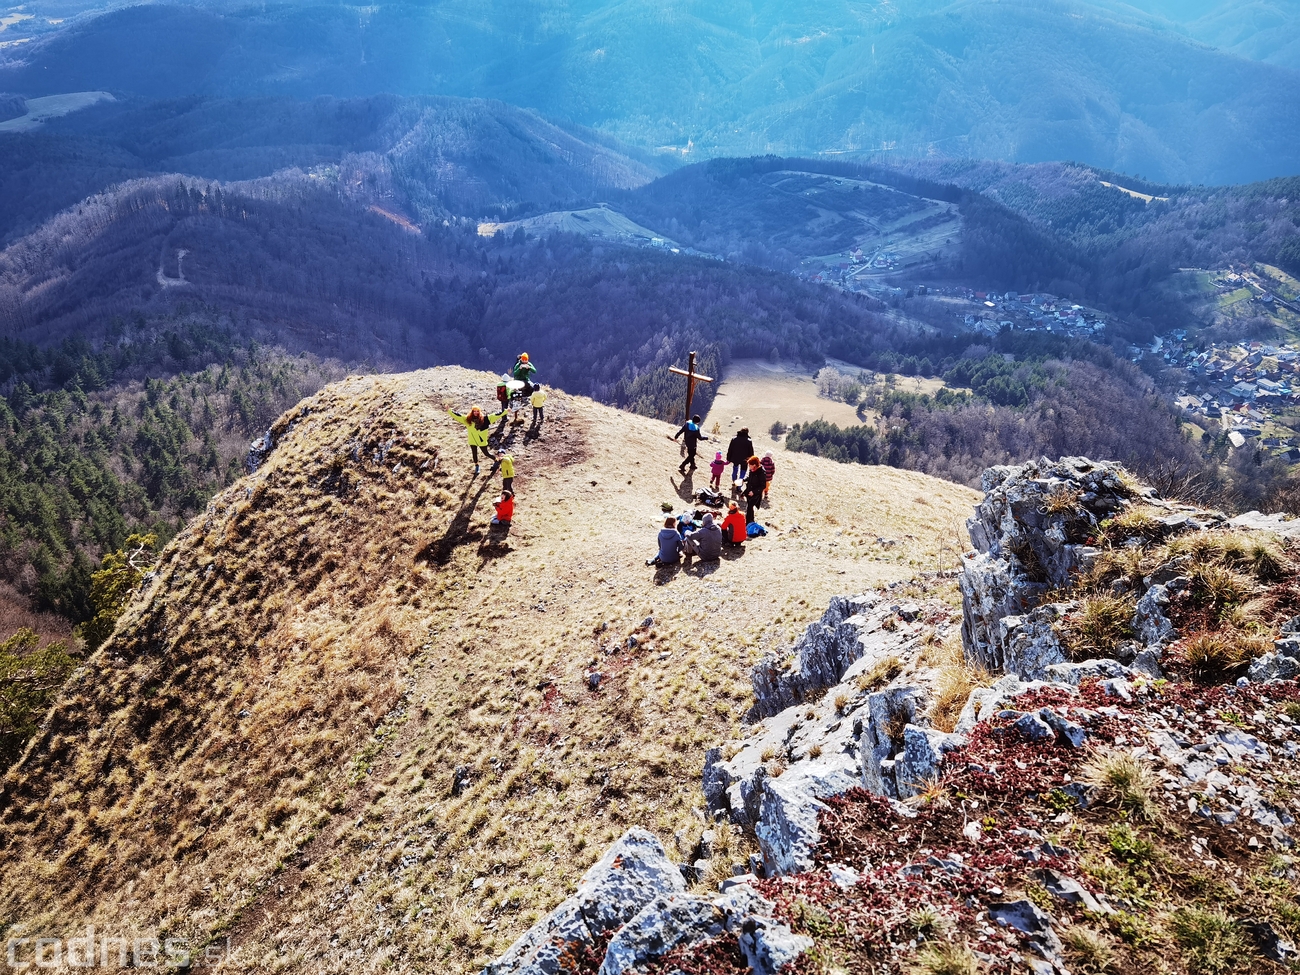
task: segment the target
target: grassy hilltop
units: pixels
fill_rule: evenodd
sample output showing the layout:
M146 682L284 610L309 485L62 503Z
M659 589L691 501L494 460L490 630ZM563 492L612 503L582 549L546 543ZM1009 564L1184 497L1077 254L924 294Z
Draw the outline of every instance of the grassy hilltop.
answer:
M829 597L932 569L962 541L975 492L925 475L783 454L765 519L773 534L715 566L656 575L644 566L665 501L683 506L669 425L555 392L543 439L528 441L513 427L519 503L515 527L504 543L486 534L498 479L472 478L463 432L443 411L491 401L492 376L450 368L340 381L298 405L275 422L276 446L259 470L222 493L163 551L154 576L129 606L112 638L69 683L43 729L0 786L0 931L79 933L85 926L206 941L230 937L232 969L467 971L504 947L562 896L610 839L637 823L665 838L694 822L704 748L733 734L750 699L747 665L821 615ZM604 675L595 691L586 678L593 667Z

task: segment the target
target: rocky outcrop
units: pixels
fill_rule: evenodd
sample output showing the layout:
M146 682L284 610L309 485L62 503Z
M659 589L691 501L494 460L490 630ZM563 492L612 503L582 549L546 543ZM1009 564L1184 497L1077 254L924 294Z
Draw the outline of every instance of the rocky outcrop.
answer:
M1103 521L1130 510L1139 501L1146 513L1143 528L1147 536L1159 538L1225 525L1224 514L1159 499L1152 489L1136 486L1119 465L1080 458L1065 458L1055 463L1046 459L1017 466L990 468L982 477L986 495L967 524L974 551L964 557L959 579L963 598L963 646L971 662L994 673L1009 673L1029 681L1047 678L1049 667L1065 662L1067 656L1057 632L1059 619L1079 607L1070 603L1041 604L1047 592L1068 590L1076 573L1090 568L1100 551L1095 547ZM1176 560L1142 583L1133 624L1135 638L1120 659L1153 677L1159 677L1159 651L1178 636L1167 614L1170 595L1187 583Z
M797 705L842 682L849 668L864 659L874 663L897 654L913 642L923 627L921 608L912 600L891 600L886 593L867 593L856 596L833 598L821 619L809 625L790 650L768 655L750 671L755 703L748 716L751 721L772 716L783 710Z
M655 899L685 893L686 885L679 868L669 860L657 838L643 829L634 828L613 844L601 859L585 873L574 894L523 935L502 957L485 969L485 975L552 975L566 968L566 960L575 957L575 952L595 946L603 937L627 924Z
M773 975L813 944L810 938L796 934L775 918L775 906L745 884L737 884L719 896L707 897L688 893L681 872L667 858L657 839L644 830L633 829L618 840L583 878L574 894L525 934L503 956L485 968L484 975L548 975L575 970L578 960L604 946L599 975L618 975L639 970L667 954L729 934L734 935L751 971L758 975Z

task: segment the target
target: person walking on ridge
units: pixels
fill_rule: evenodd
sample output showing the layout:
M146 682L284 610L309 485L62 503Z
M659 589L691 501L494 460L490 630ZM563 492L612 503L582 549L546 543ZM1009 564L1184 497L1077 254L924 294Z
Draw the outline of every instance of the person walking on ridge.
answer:
M732 479L733 485L741 479L748 460L753 455L754 449L753 444L750 438L748 428L741 428L732 439L729 444L726 457L727 462L732 464Z
M466 414L461 414L454 410L449 409L447 414L467 428L467 441L472 453L475 475L480 472L478 453L481 448L486 457L495 461L497 457L491 451L488 444L488 436L491 426L506 416L506 410L495 414L487 415L476 405Z
M687 468L689 464L689 472L694 472L697 466L696 461L697 448L699 440L709 440L703 433L700 426L701 418L697 413L688 421L670 438L674 440L682 436L686 453L683 461L679 468L679 472L685 476L688 472Z

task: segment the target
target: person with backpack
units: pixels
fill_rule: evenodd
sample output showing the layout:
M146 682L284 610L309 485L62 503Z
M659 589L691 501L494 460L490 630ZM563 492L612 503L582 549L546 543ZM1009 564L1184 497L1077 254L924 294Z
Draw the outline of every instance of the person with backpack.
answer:
M745 481L744 497L747 503L747 509L745 518L747 525L756 521L755 512L760 507L767 486L766 475L757 456L751 456L748 461L748 474Z
M480 472L478 452L481 448L486 457L496 462L496 457L491 451L488 444L489 429L507 415L505 410L495 414L487 415L476 405L466 414L461 414L454 410L448 410L448 414L467 428L467 441L472 453L475 475Z
M682 463L679 467L679 472L685 476L688 472L687 468L689 464L689 471L694 472L696 468L696 455L698 443L701 439L707 441L708 437L704 435L700 426L701 417L696 413L670 438L674 440L684 435L684 441L686 454Z
M728 513L722 524L722 536L725 543L734 546L740 546L748 539L747 526L744 516L739 512L737 502L730 500Z
M732 464L732 479L733 485L741 480L744 471L749 457L753 455L754 447L747 428L741 428L732 439L729 444L726 457L727 462Z

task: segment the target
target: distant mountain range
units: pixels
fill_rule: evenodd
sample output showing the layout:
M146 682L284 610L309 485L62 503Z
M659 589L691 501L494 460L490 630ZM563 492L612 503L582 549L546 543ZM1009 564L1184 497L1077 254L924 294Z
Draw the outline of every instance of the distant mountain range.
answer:
M965 0L958 2L698 5L674 0L580 0L574 3L459 0L435 5L404 3L363 7L305 4L247 7L137 6L78 22L68 29L0 52L12 60L0 70L0 90L31 96L96 88L157 99L189 94L292 97L438 94L495 98L608 133L633 146L672 151L683 159L757 153L971 157L1023 162L1069 159L1167 182L1242 182L1300 171L1300 71L1296 71L1296 3L1279 1L1252 4L1090 3Z

